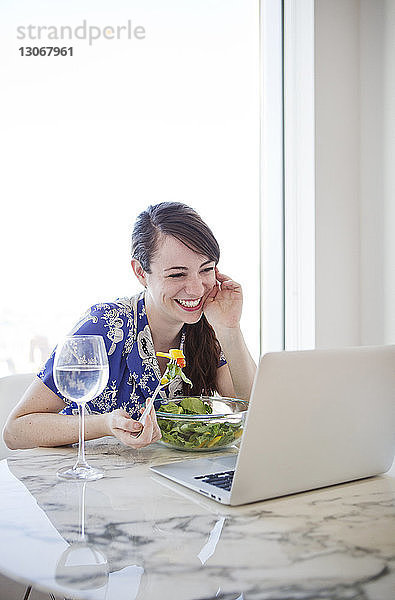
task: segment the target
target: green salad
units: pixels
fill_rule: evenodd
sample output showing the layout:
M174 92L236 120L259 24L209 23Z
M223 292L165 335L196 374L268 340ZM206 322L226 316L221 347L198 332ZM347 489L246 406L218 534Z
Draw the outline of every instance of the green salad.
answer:
M243 427L241 422L236 423L224 422L205 422L189 420L174 420L158 417L157 420L162 433L162 441L178 448L187 450L188 449L200 450L215 449L228 445L235 441L241 436ZM163 413L168 413L172 415L203 415L212 413L212 408L209 402L199 398L193 397L187 397L178 402L170 402L165 404L161 404L158 410Z

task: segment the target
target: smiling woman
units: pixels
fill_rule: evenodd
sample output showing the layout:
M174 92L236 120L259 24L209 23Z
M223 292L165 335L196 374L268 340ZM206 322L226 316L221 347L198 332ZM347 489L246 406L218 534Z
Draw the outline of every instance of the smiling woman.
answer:
M145 290L133 297L94 305L73 328L72 335L100 335L104 338L109 362L109 381L103 393L85 405L89 414L86 419L86 440L113 434L127 445L138 448L157 441L161 435L153 408L143 426L138 420L145 405L154 393L166 368L167 359L157 358L156 353L167 353L170 348L180 348L186 356L186 376L194 383L190 393L210 395L216 392L224 396L249 399L256 367L247 348L240 327L242 304L242 287L217 269L220 253L218 243L210 229L195 211L184 204L176 202L164 202L146 209L138 216L132 235L132 269ZM9 448L70 444L78 440L77 406L62 396L53 381L53 353L10 417L5 428L4 439ZM156 404L156 409L163 399L183 394L188 391L178 375L162 393Z
M137 277L147 290L145 303L155 348L164 351L179 344L182 335L190 378L194 384L192 393L213 393L217 388L217 368L220 358L220 348L213 330L203 314L203 308L216 283L215 268L220 256L219 246L212 232L195 211L185 205L178 203L161 203L144 211L138 218L133 233L132 258L132 266Z

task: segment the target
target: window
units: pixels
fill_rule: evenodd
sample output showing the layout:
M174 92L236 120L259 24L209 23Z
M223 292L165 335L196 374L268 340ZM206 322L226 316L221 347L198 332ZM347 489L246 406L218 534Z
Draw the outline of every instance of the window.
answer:
M3 94L1 98L1 157L3 172L0 185L6 216L1 227L2 287L0 314L0 374L37 370L57 340L93 302L134 294L139 288L130 269L129 232L137 214L150 204L165 200L183 201L197 209L216 234L222 250L220 269L243 285L245 300L242 325L248 345L257 360L260 350L260 204L259 2L255 0L172 0L135 0L102 5L92 1L81 6L76 0L61 4L35 0L34 11L19 2L10 3L3 13L1 28ZM55 43L73 49L73 56L21 56L18 47L55 45L47 36L60 36L62 26L65 39ZM122 34L141 26L145 37L112 39L104 37L119 29ZM97 27L102 36L89 42L88 27ZM33 39L27 39L27 25L34 25ZM78 26L81 38L85 30L86 39L71 38ZM23 27L24 39L18 39L18 28Z

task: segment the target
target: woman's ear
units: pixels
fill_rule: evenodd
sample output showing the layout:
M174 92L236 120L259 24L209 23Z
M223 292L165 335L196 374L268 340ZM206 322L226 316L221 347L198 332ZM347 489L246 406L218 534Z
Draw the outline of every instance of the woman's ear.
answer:
M145 287L147 286L146 275L146 274L143 268L138 260L133 258L131 261L131 265L134 272L134 273L141 284Z

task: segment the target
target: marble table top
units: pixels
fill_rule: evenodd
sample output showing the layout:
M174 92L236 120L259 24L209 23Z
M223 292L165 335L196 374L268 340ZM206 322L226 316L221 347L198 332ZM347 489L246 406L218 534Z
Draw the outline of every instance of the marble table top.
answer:
M37 589L82 600L163 600L302 600L394 600L395 593L395 466L385 475L282 498L236 507L227 507L200 496L149 471L148 466L197 455L171 450L158 443L140 450L128 449L112 438L102 438L86 445L87 461L106 470L105 479L85 484L58 480L55 474L60 465L74 463L76 448L64 448L15 451L11 457L0 462L0 572L17 581L33 584Z

